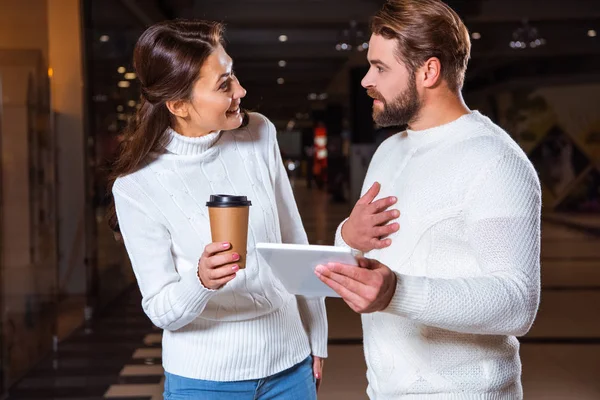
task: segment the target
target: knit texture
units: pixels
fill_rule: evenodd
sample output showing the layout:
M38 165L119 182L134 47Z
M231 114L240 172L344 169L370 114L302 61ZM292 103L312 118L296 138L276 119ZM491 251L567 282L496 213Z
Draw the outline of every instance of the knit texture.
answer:
M156 155L141 169L116 181L113 190L121 232L143 297L142 305L145 312L155 325L163 329L163 364L166 372L190 378L219 381L233 381L263 378L282 371L302 361L310 354L322 357L327 355L327 324L324 299L297 297L288 293L254 249L257 242L307 244L307 239L280 154L273 124L260 114L251 114L248 126L232 131L212 133L198 138L184 137L169 129L170 141L164 154ZM245 195L251 200L246 268L238 272L236 278L219 290L209 290L203 286L197 274L197 265L206 245L212 242L206 204L211 194Z
M382 312L363 315L362 319L369 383L368 394L373 399L521 399L522 394L518 336L525 334L531 326L538 308L540 292L540 228L541 190L536 172L523 151L504 131L478 112L472 112L446 125L422 131L407 131L394 135L382 144L373 157L364 183L363 194L376 180L382 184L378 198L396 196L398 200L400 231L391 235L392 244L389 248L368 252L365 256L382 262L397 274L397 288L390 305ZM336 245L347 246L341 235L342 222L336 234Z

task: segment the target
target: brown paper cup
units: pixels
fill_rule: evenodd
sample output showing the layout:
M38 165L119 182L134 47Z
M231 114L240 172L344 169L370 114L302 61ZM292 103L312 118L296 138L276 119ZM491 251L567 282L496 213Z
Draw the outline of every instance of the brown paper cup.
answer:
M231 248L222 254L238 253L241 259L235 263L243 270L246 266L247 243L249 216L249 206L252 204L243 196L211 195L211 200L207 204L209 211L212 241L215 242L227 242L231 243Z

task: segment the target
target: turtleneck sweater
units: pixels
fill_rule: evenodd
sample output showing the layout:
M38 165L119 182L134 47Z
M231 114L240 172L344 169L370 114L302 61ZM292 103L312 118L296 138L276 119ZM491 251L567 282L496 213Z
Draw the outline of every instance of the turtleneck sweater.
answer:
M156 326L163 329L163 365L166 372L190 378L217 381L235 381L264 378L282 371L300 362L310 354L322 357L327 355L327 321L323 298L303 298L289 294L256 252L254 247L258 242L307 244L307 239L281 157L273 124L260 114L252 113L247 126L231 131L216 132L200 137L185 137L170 129L166 131L169 141L164 152L152 155L140 170L115 180L113 191L121 233L143 298L141 307ZM245 195L251 201L246 266L234 279L218 290L205 289L198 276L198 263L206 245L212 242L206 204L211 194Z

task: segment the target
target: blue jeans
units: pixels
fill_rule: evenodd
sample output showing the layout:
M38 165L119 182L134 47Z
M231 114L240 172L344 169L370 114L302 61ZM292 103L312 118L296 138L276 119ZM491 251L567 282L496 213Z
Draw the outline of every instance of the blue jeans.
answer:
M312 357L310 356L303 361L288 369L276 374L262 379L241 381L223 382L202 380L187 378L165 372L165 385L164 400L171 400L205 399L212 400L316 400L316 383L312 369Z

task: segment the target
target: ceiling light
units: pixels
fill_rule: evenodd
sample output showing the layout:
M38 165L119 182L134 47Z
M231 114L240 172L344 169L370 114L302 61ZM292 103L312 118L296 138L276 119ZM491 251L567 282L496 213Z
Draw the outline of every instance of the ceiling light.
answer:
M122 105L118 105L120 106L117 106L117 111L119 112L123 112L124 108Z
M363 30L358 27L358 22L352 19L349 23L349 28L344 29L338 33L338 39L335 48L338 51L349 52L354 49L357 51L362 52L368 48L368 43L365 39L365 34Z
M280 77L280 78L277 79L277 83L280 85L284 84L285 80L284 79Z
M136 73L132 72L128 72L130 73L125 73L124 78L128 80L132 80L136 79Z
M287 63L285 60L280 60L278 63L279 67L286 67Z
M119 81L118 83L118 87L122 88L126 88L130 87L130 82L128 81Z
M477 40L481 39L481 33L477 32L473 32L472 35L472 39Z
M282 34L282 35L279 36L279 41L282 42L286 42L288 39L287 35Z
M122 74L126 72L126 68L124 66L120 66L117 70L119 74L120 73Z
M315 93L311 93L308 95L308 99L311 100L316 100L317 98L317 94Z
M129 107L135 107L136 105L136 101L133 100L129 100L131 101L127 101L129 102L127 103Z
M111 38L107 35L104 35L100 36L99 40L104 43L109 41L110 39Z
M596 37L597 35L597 34L596 30L592 29L589 29L587 35L590 37Z
M537 29L529 24L527 20L523 20L521 26L512 32L513 40L509 44L511 48L521 50L528 48L536 48L542 46L546 44L546 40L542 37Z

